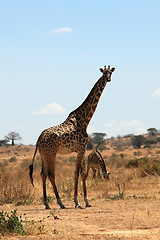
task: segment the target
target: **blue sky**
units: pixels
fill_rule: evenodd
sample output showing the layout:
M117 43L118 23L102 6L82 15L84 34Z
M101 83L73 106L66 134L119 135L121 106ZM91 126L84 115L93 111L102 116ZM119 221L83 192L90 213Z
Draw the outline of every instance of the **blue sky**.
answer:
M108 137L133 133L138 134L145 133L147 128L154 127L160 130L160 115L159 111L160 101L160 25L160 0L154 0L120 0L109 1L105 0L83 0L79 1L71 0L52 0L40 1L26 0L22 1L0 0L0 103L1 107L0 122L0 140L11 131L16 131L22 136L24 144L35 144L42 130L63 122L71 111L78 107L86 97L94 84L101 75L99 68L109 64L117 69L112 76L112 82L107 84L94 115L88 127L88 133L97 132L105 132Z

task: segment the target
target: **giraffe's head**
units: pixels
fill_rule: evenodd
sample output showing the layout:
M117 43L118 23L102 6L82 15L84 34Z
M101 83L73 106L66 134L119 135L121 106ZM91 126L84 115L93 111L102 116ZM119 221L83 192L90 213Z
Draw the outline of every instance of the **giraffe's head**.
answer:
M105 65L103 70L103 68L100 68L100 71L104 74L102 75L106 78L107 82L110 82L111 80L112 71L113 73L115 69L114 66L111 70L110 67L110 66L109 64L107 69Z
M103 173L103 175L104 179L109 180L109 178L110 172L106 171L106 173Z

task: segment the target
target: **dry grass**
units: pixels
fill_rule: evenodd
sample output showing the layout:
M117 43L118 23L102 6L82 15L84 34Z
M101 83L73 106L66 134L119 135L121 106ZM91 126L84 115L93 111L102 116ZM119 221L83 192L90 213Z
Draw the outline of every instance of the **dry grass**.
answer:
M96 193L96 197L105 196L106 198L110 196L119 195L123 192L123 196L127 197L125 192L133 190L148 187L145 182L145 178L150 179L153 175L155 180L160 174L160 153L159 149L144 149L138 150L126 148L121 151L110 147L111 148L102 152L106 163L107 169L111 172L109 181L97 178L93 180L90 172L87 182L88 196L92 195L92 193ZM34 176L35 188L32 187L29 180L28 171L28 167L31 162L34 150L34 147L14 147L1 148L0 175L0 185L2 186L0 192L0 204L9 203L13 203L16 205L25 204L42 203L42 187L40 174L41 168L41 163L39 155L36 159L34 166ZM72 154L67 156L57 156L56 173L56 181L58 189L62 199L69 201L73 199L74 179L73 181L76 155ZM49 201L55 201L55 199L50 181L47 181L47 189ZM80 198L83 198L81 181L79 181L79 186ZM87 156L90 152L88 150L86 154Z

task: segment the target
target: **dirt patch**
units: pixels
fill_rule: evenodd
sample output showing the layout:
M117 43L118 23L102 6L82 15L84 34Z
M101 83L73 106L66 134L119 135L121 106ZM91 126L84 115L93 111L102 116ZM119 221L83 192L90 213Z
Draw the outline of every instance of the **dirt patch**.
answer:
M22 236L3 237L3 239L38 239L62 239L66 240L71 239L146 239L155 240L160 239L160 200L152 199L138 199L130 198L130 199L111 201L107 201L103 199L92 201L91 200L92 208L75 209L73 203L66 203L66 207L68 204L68 209L62 210L57 206L51 210L45 210L43 205L39 205L21 206L17 207L18 214L22 216L23 219L34 220L35 224L41 223L43 225L43 229L41 233L35 235L33 231L31 236L20 237ZM10 205L6 205L0 208L0 210L9 211L15 206Z

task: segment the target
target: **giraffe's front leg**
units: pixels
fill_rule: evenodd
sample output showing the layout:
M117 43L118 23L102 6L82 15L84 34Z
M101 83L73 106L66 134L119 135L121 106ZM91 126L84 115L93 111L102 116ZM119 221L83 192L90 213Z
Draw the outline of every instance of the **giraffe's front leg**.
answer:
M74 178L75 181L74 186L74 196L75 208L81 208L81 207L78 201L78 186L79 172L81 167L81 163L84 156L85 150L83 150L78 153L76 161L76 165L74 175L75 173Z
M83 162L85 150L84 150L79 153L78 153L76 162L75 177L74 194L74 199L76 209L77 207L81 208L80 204L78 202L78 184L79 172L81 168L81 173L83 185L84 198L85 204L86 202L86 207L90 207L91 206L88 201L87 196L87 192L85 180L86 181L85 165L82 164L85 164L84 160Z
M79 175L80 165L77 161L76 164L75 172L74 175L75 173L74 180L75 180L74 187L74 196L75 208L81 208L80 204L78 202L78 181Z

